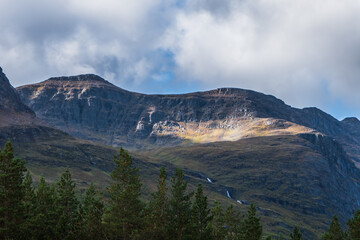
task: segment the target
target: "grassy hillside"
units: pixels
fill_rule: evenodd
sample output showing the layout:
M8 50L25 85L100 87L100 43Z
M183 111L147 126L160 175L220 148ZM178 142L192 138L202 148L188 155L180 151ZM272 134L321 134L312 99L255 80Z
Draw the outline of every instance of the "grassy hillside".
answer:
M221 200L225 205L232 204L245 213L249 203L253 202L258 206L265 232L270 232L277 236L278 231L288 235L294 225L300 226L307 239L313 239L326 229L332 214L336 213L345 219L340 212L342 205L338 202L346 202L343 198L349 190L348 179L336 165L332 165L329 161L314 144L298 136L273 136L244 139L236 142L222 142L179 147L162 148L154 150L131 152L134 158L134 164L140 168L141 178L144 184L143 189L145 199L155 189L159 168L164 165L169 173L169 179L174 173L176 168L183 168L191 190L194 189L198 183L202 183L210 201ZM3 145L7 139L11 138L17 155L26 160L27 165L37 181L42 174L50 181L56 181L64 170L69 167L78 186L82 189L88 186L90 182L94 182L98 187L104 190L110 181L109 174L113 167L113 155L117 153L118 149L76 139L62 132L49 128L36 126L22 127L0 128L0 144ZM231 199L227 197L227 190L230 195ZM240 200L242 204L236 201Z
M185 172L197 174L198 178L212 194L217 193L225 196L228 190L233 199L231 203L241 206L236 200L246 203L254 202L259 208L262 215L266 230L274 233L281 232L288 233L294 225L301 226L303 232L310 239L314 239L314 235L319 235L327 226L332 214L336 214L344 219L348 218L342 213L345 209L343 205L352 185L344 184L348 180L342 171L320 152L317 146L298 136L275 136L271 137L261 137L241 140L236 142L223 142L183 147L175 147L142 152L141 155L146 156L147 162L162 163L170 163L179 167L184 168ZM214 183L208 182L205 178L210 178Z

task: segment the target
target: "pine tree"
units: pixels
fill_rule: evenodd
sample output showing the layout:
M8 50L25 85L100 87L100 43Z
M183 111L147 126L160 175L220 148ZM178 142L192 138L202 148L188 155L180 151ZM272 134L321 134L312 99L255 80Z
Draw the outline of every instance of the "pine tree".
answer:
M239 212L234 209L233 205L231 205L226 209L225 214L225 223L227 231L226 238L226 240L232 240L245 239L245 234L246 234L243 220L244 216L242 216Z
M349 240L356 240L360 239L360 210L357 210L354 215L354 217L347 221L348 228L348 236Z
M191 213L192 219L191 218L192 224L192 238L194 239L203 240L207 240L211 239L211 232L212 232L210 223L212 219L211 212L211 211L208 207L208 202L207 198L204 194L203 191L202 186L203 185L199 184L195 195L195 199L192 205Z
M109 197L109 206L105 216L105 221L108 232L108 237L111 239L121 239L126 240L139 238L140 232L144 225L143 218L143 204L140 199L141 182L139 177L138 168L132 166L132 158L124 149L120 148L120 152L118 156L114 156L114 160L116 167L111 174L111 177L113 181L108 189Z
M167 228L170 239L178 240L185 239L190 239L191 232L190 231L190 226L191 202L190 200L193 194L194 193L187 193L187 183L184 179L183 171L177 168L176 175L172 178L171 197L169 203L170 206L169 211L169 215L168 224Z
M24 194L25 196L23 181L24 177L24 173L26 170L24 161L14 157L12 144L9 140L5 145L3 151L0 150L0 239L18 239L22 238L22 231L20 231L24 222Z
M167 189L166 184L166 180L167 176L164 166L160 170L158 181L157 192L152 194L152 199L149 203L148 209L147 224L148 228L146 232L147 232L147 239L166 239L166 223L168 208L168 199L166 195Z
M72 179L69 169L67 169L62 175L59 182L57 184L57 192L58 196L57 203L57 208L59 215L59 219L57 225L57 229L58 237L65 240L70 239L76 239L78 233L76 227L77 220L79 207L79 203L75 195L75 184Z
M334 215L330 224L330 226L327 233L326 233L322 236L322 240L343 240L345 239L345 235L341 228L340 223L339 225L338 219L336 215Z
M83 214L85 226L84 227L84 232L87 239L100 240L104 239L104 232L102 224L102 220L104 209L104 205L100 198L99 198L97 193L93 184L92 183L86 192L83 205Z
M296 226L295 226L292 233L290 235L290 240L302 240L302 235L300 229Z
M56 202L57 198L56 191L55 187L47 184L44 177L41 177L39 184L35 190L34 213L33 219L34 223L32 233L33 231L33 238L40 240L47 240L54 239L56 232L56 227L58 219L58 213L56 210Z
M214 203L215 206L211 209L212 219L212 235L214 239L219 240L224 239L227 233L227 231L225 227L225 216L221 205L220 202L216 201Z
M244 222L244 229L245 233L244 235L246 240L257 240L261 239L262 231L262 227L260 223L260 217L256 217L256 208L254 204L250 204L249 210L248 211L248 215Z
M33 231L35 223L36 224L34 220L35 202L35 194L33 186L32 187L33 181L29 171L27 171L26 174L25 178L23 182L24 190L24 200L23 198L24 206L24 214L25 222L23 226L23 230L22 231L24 235L22 236L25 238L31 238L33 235Z
M278 240L284 240L283 234L281 233L279 233L278 238Z

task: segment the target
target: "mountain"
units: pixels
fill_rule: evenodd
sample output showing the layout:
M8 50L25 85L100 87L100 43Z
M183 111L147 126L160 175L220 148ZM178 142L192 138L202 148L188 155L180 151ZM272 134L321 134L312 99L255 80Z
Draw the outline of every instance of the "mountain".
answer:
M33 122L35 117L35 113L21 101L19 96L16 90L11 85L7 77L3 72L0 66L0 126L22 124L29 124Z
M38 117L51 126L57 128L77 137L116 146L123 146L134 149L147 148L157 146L172 146L184 143L204 143L220 141L234 141L245 138L261 136L286 135L294 135L302 133L320 133L334 138L342 144L354 162L360 164L360 124L351 125L348 120L339 121L328 114L316 108L297 109L272 96L248 90L228 88L222 88L210 91L178 95L149 95L130 92L119 88L94 74L68 77L51 78L40 83L24 86L17 88L22 101L34 111Z
M309 134L300 134L302 135L272 136L248 138L232 142L221 142L162 148L154 150L146 150L137 153L149 159L148 161L170 163L182 168L189 173L196 173L195 177L203 184L205 189L210 189L212 193L218 193L229 196L234 204L241 207L253 202L259 207L265 229L274 233L291 231L294 225L301 226L303 232L307 239L316 239L326 229L333 214L337 214L343 224L354 211L360 207L360 191L359 187L360 173L343 149L341 145L328 136Z
M130 148L136 164L140 168L145 196L155 189L157 172L161 166L165 166L171 178L176 168L183 168L191 189L201 182L210 200L219 200L226 205L233 204L244 212L251 201L257 205L266 232L288 234L294 225L300 225L306 239L314 239L326 230L333 214L337 214L343 224L360 206L360 170L354 165L359 162L360 122L355 118L348 118L340 121L316 108L296 109L274 97L253 91L240 89L222 88L211 91L177 95L149 95L130 92L117 87L96 75L81 75L72 77L52 78L41 83L19 87L13 98L14 104L26 105L36 122L8 125L0 128L0 145L11 137L17 155L25 159L29 168L37 180L42 174L54 182L65 168L69 167L78 185L83 188L93 181L102 189L109 183L109 172L113 167L112 156L120 145ZM12 103L4 104L7 112L22 113L21 108L10 107ZM9 81L0 88L11 89ZM1 91L1 97L5 98L8 91Z

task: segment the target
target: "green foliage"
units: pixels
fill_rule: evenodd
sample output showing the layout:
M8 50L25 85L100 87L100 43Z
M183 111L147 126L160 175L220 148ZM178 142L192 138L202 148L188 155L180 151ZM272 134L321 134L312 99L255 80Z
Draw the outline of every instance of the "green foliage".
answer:
M22 230L19 226L24 223L25 218L24 213L25 208L23 200L25 196L24 185L23 186L24 173L26 170L24 161L14 157L12 144L9 140L5 145L3 151L0 150L0 239L21 239L23 234Z
M68 168L62 175L56 186L46 183L45 178L41 177L39 185L34 189L30 172L23 176L26 169L22 160L14 157L11 143L9 141L0 153L0 239L37 239L41 240L54 239L72 239L85 240L96 239L174 239L259 240L262 236L262 229L260 218L256 216L256 208L254 204L249 205L248 213L246 218L231 205L224 211L220 203L216 202L214 208L208 209L208 200L203 191L202 185L199 184L195 195L187 190L187 182L184 178L183 170L177 170L171 181L170 197L167 196L166 180L167 176L165 168L161 168L158 180L157 192L151 194L152 198L145 209L140 197L141 183L139 177L138 168L132 167L132 157L124 150L120 148L120 154L114 157L116 167L111 175L113 181L108 189L109 199L103 221L103 215L105 208L102 198L96 190L92 183L86 191L81 205L75 193L75 186ZM343 232L336 216L334 216L327 232L323 235L322 240L360 240L360 209L348 223L348 233ZM297 226L290 235L291 240L302 240L302 234ZM280 233L278 239L284 239ZM268 236L262 239L272 239Z
M102 223L102 219L104 210L104 205L101 199L98 195L93 184L92 183L86 192L83 205L83 211L84 225L83 232L86 238L86 239L90 239L99 240L104 239L104 231Z
M166 184L166 180L167 176L164 166L160 170L157 188L157 192L152 194L152 198L149 203L147 211L147 224L146 235L147 239L166 239L166 226L168 207L168 199L166 195L167 189Z
M224 239L227 233L227 231L225 227L225 216L223 212L222 206L221 206L220 202L216 201L214 203L215 206L211 209L212 219L212 234L215 239Z
M208 207L208 202L207 198L204 194L203 191L202 186L203 185L199 184L195 195L195 199L192 205L191 211L191 215L192 233L192 239L202 240L206 240L211 239L211 233L212 231L210 223L212 219L211 212L211 211Z
M78 235L77 226L78 219L79 203L75 195L75 184L72 179L69 169L67 169L62 175L59 182L57 184L57 191L58 197L56 205L59 216L59 219L57 225L57 237L60 239L76 239Z
M297 226L295 226L292 233L290 235L290 240L302 240L302 234L300 230Z
M322 240L344 240L346 237L344 232L343 232L339 223L336 215L334 215L330 224L330 226L327 232L322 236Z
M22 226L22 231L25 237L26 236L32 236L33 230L36 223L34 220L35 200L35 194L33 186L32 187L33 181L31 175L29 171L27 171L23 182L24 190L24 197L23 201L24 205L24 217L25 221L23 225Z
M143 227L143 204L140 199L141 182L140 181L138 172L138 168L132 166L132 159L128 152L121 148L118 156L114 156L114 160L116 167L111 174L111 177L113 181L108 189L109 197L109 205L105 215L105 221L108 232L108 237L111 239L116 239L120 238L126 240L139 238L140 232Z
M244 224L244 216L234 209L233 205L231 205L226 209L225 214L225 224L227 231L227 233L225 238L226 240L230 240L245 239L245 229L246 231Z
M355 213L353 218L349 219L347 223L348 227L348 239L351 240L356 240L360 239L360 210L357 210Z
M57 193L55 187L55 186L47 184L44 177L41 177L39 186L35 190L35 195L34 208L33 219L34 223L33 232L33 238L41 240L53 239L56 234L56 229L58 218L58 212L56 208L57 197Z
M167 228L168 236L172 239L176 240L187 239L191 238L190 218L191 210L191 198L194 193L187 193L187 183L184 179L183 171L179 169L176 170L176 176L172 177L171 197L169 201L169 211L167 223Z
M245 234L245 239L248 240L257 240L261 239L262 231L262 227L260 223L260 217L256 217L256 208L254 204L250 204L249 210L248 211L248 215L244 222Z
M279 233L278 238L278 240L284 240L286 238L284 238L282 233Z

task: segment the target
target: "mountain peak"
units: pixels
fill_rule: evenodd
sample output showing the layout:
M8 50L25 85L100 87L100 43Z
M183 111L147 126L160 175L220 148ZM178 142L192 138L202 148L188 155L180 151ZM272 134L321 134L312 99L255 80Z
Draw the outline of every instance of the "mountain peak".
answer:
M359 125L360 127L360 120L358 118L354 117L348 117L344 119L340 122L342 122L348 124L355 125Z
M22 118L30 117L30 118L35 116L34 112L28 107L22 103L18 94L11 84L6 76L2 71L2 69L0 66L0 126L3 126L7 122L11 123L13 124L17 122L21 122L20 120L18 121L14 117L18 115L22 115L21 119Z
M66 82L95 82L111 84L112 86L112 84L99 76L94 74L82 74L84 75L70 76L65 76L57 77L53 77L45 81L45 82L50 81L55 82L53 81Z

